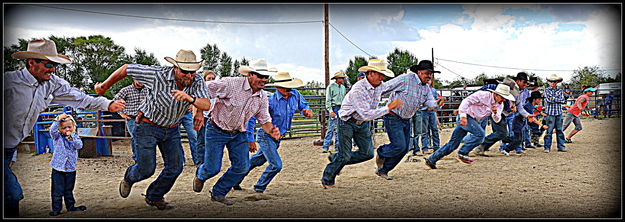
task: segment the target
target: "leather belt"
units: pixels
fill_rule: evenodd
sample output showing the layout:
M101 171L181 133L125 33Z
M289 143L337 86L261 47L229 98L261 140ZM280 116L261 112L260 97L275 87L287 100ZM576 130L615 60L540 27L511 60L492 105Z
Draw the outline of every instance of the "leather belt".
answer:
M236 134L241 132L235 130L231 131L221 129L211 118L210 121L210 122L213 127L222 131L228 134Z
M403 118L397 114L392 111L389 110L389 114L393 115L403 120L410 120L410 118Z
M360 125L366 121L360 121L353 118L351 118L346 121L348 122L352 122L357 124Z
M147 118L145 117L141 117L140 120L141 121L155 125L159 127L166 128L173 128L178 126L178 124L175 124L166 126L162 126L155 123L151 121Z

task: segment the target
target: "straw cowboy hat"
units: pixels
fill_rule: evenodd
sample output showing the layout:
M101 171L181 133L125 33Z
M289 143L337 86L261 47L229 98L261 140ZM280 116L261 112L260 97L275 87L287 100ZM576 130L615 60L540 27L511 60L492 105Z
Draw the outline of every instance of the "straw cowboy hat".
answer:
M48 40L33 40L28 43L27 51L19 51L12 54L11 56L16 59L29 59L27 58L48 60L56 63L63 64L68 64L72 62L70 58L57 52L56 45L54 41Z
M555 74L551 74L548 78L547 76L547 81L552 82L559 82L563 80L563 78L558 76Z
M518 86L515 81L509 78L505 78L501 83L507 85L510 89L510 93L515 97L517 97L519 95L520 91L518 87Z
M269 76L276 73L277 69L273 68L269 68L267 67L267 63L265 59L255 59L251 61L249 66L241 66L238 71L243 75L247 76L249 72L254 72L258 73L262 75Z
M302 80L297 78L292 78L288 72L279 72L274 76L271 77L274 79L274 83L265 85L270 86L286 88L297 88L303 86L304 84Z
M510 88L508 85L502 84L498 84L495 90L489 89L487 90L496 93L508 100L512 101L516 101L515 100L514 96L510 93Z
M181 49L176 55L176 59L174 59L170 57L165 57L166 61L171 63L175 66L187 71L197 71L201 67L203 60L199 61L196 61L196 55L190 50L185 50Z
M338 71L340 72L336 72L332 78L330 79L343 78L347 78L347 74L346 76L343 72Z
M363 66L358 69L359 72L363 72L372 71L378 72L388 77L394 77L394 75L393 71L388 69L385 61L378 59L370 59L367 66Z

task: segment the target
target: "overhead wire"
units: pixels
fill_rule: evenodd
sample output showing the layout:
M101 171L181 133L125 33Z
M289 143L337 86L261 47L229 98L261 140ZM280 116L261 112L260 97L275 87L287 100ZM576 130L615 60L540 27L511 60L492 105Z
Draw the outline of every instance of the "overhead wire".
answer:
M125 17L139 18L150 19L162 20L175 21L192 22L205 23L213 23L236 24L295 24L316 23L320 23L324 22L320 20L318 21L293 21L271 22L261 22L239 21L225 21L207 20L185 19L168 18L160 17L146 16L134 15L130 15L117 13L101 12L88 10L76 9L67 8L54 6L35 4L27 4L25 5L40 7L79 12L98 14L105 15Z
M524 70L543 71L570 71L572 72L576 70L563 70L547 69L543 69L523 68L519 68L509 67L499 66L487 65L471 63L458 61L441 58L436 58L443 61L445 61L457 63L471 65L487 67L496 68L509 69L520 70ZM605 68L607 69L602 69L605 70L620 70L617 68Z
M330 23L329 23L332 28L340 34L340 35L354 46L364 53L368 55L370 57L372 57L371 54L368 53L362 49L354 43L342 33L333 25Z

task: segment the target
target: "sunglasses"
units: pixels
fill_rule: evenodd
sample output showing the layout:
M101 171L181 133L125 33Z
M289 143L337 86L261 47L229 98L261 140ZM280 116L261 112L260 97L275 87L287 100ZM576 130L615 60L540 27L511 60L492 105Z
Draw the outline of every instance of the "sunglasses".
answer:
M268 79L269 77L268 75L264 75L254 72L250 72L253 74L257 76L258 78L263 79Z
M189 71L181 69L180 70L182 74L184 74L188 75L191 74L195 74L195 71Z
M43 63L43 61L44 60L36 60L37 63L42 63L44 64L44 67L47 68L58 68L56 67L60 64L52 62L48 63Z

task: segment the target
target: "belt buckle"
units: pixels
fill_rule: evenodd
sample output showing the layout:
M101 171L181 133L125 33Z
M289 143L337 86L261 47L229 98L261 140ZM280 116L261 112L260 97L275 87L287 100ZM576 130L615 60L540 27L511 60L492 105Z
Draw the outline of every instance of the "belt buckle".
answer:
M365 121L360 121L356 120L355 123L359 125L360 125Z

